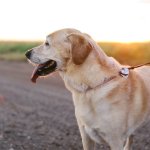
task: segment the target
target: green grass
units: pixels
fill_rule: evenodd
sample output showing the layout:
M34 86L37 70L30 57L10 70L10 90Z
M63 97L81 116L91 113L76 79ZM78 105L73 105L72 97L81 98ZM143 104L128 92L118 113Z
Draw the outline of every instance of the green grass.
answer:
M149 62L150 62L150 42L140 43L122 43L104 42L100 42L98 43L101 47L107 54L107 55L112 56L117 59L120 63L132 65L134 65ZM4 59L5 60L26 60L25 55L24 55L27 50L39 45L42 42L15 42L11 41L5 42L1 41L0 44L0 60Z
M26 59L24 54L25 54L26 51L34 47L39 45L42 42L22 42L6 41L1 41L0 44L0 60L4 59L7 60L24 60Z

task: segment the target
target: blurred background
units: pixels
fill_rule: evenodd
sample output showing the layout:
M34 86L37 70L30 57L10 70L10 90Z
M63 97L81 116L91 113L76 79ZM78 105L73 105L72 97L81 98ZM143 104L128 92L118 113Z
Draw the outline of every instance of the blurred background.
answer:
M0 2L0 16L1 20L0 27L0 56L1 60L3 59L14 60L25 60L24 53L26 50L39 44L45 40L46 35L59 29L66 28L75 28L92 36L100 45L104 49L108 55L111 55L118 59L122 63L129 64L133 65L134 64L146 62L150 60L150 51L149 49L150 45L149 40L150 42L150 1L148 0L82 0L83 1L78 0L74 1L70 0L65 0L61 1L57 0L54 1L50 0L41 0L37 1L33 0L6 0Z
M46 35L57 30L64 28L75 28L92 36L109 56L114 56L121 64L136 65L143 63L150 62L150 0L74 0L62 0L64 1L56 0L5 0L1 0L0 3L0 83L0 150L77 150L82 149L81 140L74 114L74 109L70 93L66 90L62 81L57 73L48 78L40 79L36 85L30 82L30 78L33 68L27 61L24 54L27 50L44 42ZM148 125L136 133L137 135L134 141L134 149L139 150L143 150L150 149L150 141L148 141L150 130ZM100 145L101 149L106 150L108 149L108 145Z

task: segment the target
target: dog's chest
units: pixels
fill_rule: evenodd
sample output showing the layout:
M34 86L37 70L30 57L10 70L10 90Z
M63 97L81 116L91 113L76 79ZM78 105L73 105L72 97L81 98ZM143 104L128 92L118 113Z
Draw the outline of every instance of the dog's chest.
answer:
M92 139L96 142L101 142L101 137L105 138L104 137L107 132L106 126L110 126L106 123L106 120L109 120L108 112L109 106L106 104L96 104L91 100L86 97L86 98L83 96L78 96L78 98L75 94L73 97L75 104L75 111L77 119L80 120L81 125L84 126L86 132L91 138ZM86 102L83 101L86 100Z
M99 119L96 114L94 114L93 110L90 110L93 108L86 107L85 105L85 107L79 110L75 110L79 112L76 112L76 114L77 120L79 118L81 126L83 126L87 135L93 140L97 143L101 143L99 142L103 139L100 137L104 137L105 135L106 134L102 132L103 130L104 129L100 127L104 126L100 124L102 123L99 123Z
M116 127L117 127L119 131L119 126L118 126L121 122L120 123L122 117L115 112L117 111L113 111L112 107L109 102L101 100L91 99L95 97L87 97L75 94L74 93L73 97L75 105L75 111L77 119L78 120L80 120L80 125L84 127L85 129L85 131L89 136L92 139L96 142L98 143L103 139L107 139L107 137L109 134L114 135L116 131ZM111 116L113 116L117 119L113 120L114 118Z

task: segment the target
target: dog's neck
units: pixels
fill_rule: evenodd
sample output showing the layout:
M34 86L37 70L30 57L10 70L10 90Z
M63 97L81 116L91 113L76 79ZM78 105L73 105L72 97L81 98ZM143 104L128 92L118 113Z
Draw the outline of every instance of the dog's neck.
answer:
M71 63L67 66L66 71L61 71L60 74L62 77L64 81L66 86L70 91L74 91L83 92L90 90L88 89L93 89L107 83L109 81L113 79L117 74L119 69L118 70L118 66L116 62L110 58L106 56L103 56L103 59L102 64L95 54L95 52L91 53L83 64L79 66L72 63Z

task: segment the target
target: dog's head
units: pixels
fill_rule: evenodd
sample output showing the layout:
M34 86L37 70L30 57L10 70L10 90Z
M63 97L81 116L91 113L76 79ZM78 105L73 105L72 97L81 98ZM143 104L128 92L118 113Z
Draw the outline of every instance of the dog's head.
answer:
M73 29L64 29L55 32L47 36L46 41L41 45L30 50L26 52L26 56L29 60L31 62L37 65L37 66L33 73L32 77L32 81L36 83L36 79L40 76L45 76L55 71L64 69L68 63L73 63L76 65L82 65L88 56L92 49L92 46L88 39L91 38L86 34L80 32L80 31Z

